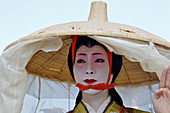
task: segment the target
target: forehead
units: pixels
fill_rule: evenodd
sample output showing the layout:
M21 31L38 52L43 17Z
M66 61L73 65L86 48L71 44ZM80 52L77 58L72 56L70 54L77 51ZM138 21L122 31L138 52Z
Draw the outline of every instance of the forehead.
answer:
M107 54L104 48L98 45L96 45L90 48L86 46L82 45L84 46L82 46L77 50L77 54L80 53L87 53L85 54L92 53L101 53L105 55L107 55Z

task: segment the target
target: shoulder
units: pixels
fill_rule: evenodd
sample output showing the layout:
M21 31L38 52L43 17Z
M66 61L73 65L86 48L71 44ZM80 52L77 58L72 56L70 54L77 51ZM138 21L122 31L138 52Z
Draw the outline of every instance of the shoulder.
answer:
M128 107L124 107L124 106L121 107L119 104L117 104L114 100L110 105L108 105L108 107L107 107L107 111L116 112L116 113L119 113L120 112L120 113L150 113L150 112L142 111L142 110L134 109L134 108L128 108ZM121 111L121 112L120 111Z
M73 110L70 111L66 113L73 113Z
M123 107L122 111L120 112L123 113L150 113L150 112L139 110L133 108L129 108Z
M82 101L80 101L78 105L72 110L66 113L88 113L88 111L86 107Z

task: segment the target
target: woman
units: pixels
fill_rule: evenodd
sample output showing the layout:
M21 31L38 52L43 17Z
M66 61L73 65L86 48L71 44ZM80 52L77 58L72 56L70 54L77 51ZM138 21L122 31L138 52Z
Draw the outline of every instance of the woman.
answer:
M121 68L122 64L122 57L119 55L114 54L116 53L112 53L103 45L91 38L84 36L81 37L73 36L73 42L71 47L70 48L68 58L68 63L70 71L71 74L76 83L76 85L80 90L76 100L76 104L73 111L70 111L70 113L74 112L75 113L89 113L87 112L94 113L127 113L144 113L146 112L130 108L125 108L127 107L123 106L123 102L121 98L114 88L114 82ZM157 101L159 98L160 93L164 91L162 89L157 91L156 91L154 96L153 99L154 106L157 111L156 112L160 110L157 104ZM163 75L166 75L167 71L166 69L163 73ZM160 87L164 87L162 82L161 81L162 86ZM165 76L163 76L164 80Z

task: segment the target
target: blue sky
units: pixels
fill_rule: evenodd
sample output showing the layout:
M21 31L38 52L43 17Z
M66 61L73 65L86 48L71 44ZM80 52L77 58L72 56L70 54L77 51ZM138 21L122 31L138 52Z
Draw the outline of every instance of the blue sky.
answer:
M93 0L0 0L0 55L5 47L16 40L25 36L42 28L57 24L75 21L87 21L90 9L90 5ZM118 23L125 24L141 28L159 36L169 41L170 43L170 28L169 30L170 22L170 0L102 0L107 2L108 8L108 18L109 22L114 22Z

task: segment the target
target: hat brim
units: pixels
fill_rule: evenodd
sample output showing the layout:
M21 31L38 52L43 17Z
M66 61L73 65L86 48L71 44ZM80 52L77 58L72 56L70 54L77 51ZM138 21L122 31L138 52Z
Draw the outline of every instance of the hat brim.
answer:
M127 39L136 40L146 42L152 42L167 49L170 49L170 43L167 41L158 36L141 29L131 26L127 25L109 22L104 22L86 21L82 21L80 22L72 22L63 24L59 24L49 27L42 29L33 33L14 42L9 45L5 48L5 50L19 42L25 41L42 38L49 37L61 36L78 35L83 35L94 36L92 35L98 36L117 37Z

